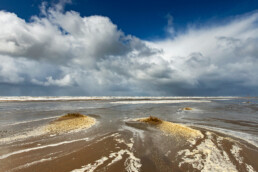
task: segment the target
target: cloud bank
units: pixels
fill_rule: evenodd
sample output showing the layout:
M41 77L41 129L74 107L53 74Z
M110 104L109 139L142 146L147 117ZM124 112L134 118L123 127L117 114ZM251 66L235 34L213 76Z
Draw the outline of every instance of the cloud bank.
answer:
M124 34L108 17L100 16L89 16L83 17L75 11L64 11L64 2L50 7L44 2L41 7L41 15L33 16L29 22L19 18L16 14L0 10L0 95L108 95L150 95L154 96L167 95L246 95L258 95L258 13L254 12L233 18L225 23L199 27L189 27L183 32L175 32L172 26L172 16L168 17L170 25L167 30L174 34L164 39L152 41L141 40L134 36Z

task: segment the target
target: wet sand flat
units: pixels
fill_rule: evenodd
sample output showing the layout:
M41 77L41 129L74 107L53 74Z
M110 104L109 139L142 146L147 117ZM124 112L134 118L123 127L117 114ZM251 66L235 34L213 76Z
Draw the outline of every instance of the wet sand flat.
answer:
M174 104L156 104L128 104L100 102L64 102L53 105L60 105L71 106L70 110L62 110L42 111L42 107L48 109L54 102L34 102L41 107L38 111L34 109L28 110L31 106L31 101L27 107L27 102L19 102L20 112L9 110L9 116L19 117L18 113L28 121L16 121L10 125L1 125L0 130L4 133L0 138L0 171L54 171L70 171L74 172L89 171L127 171L134 172L141 171L152 172L159 171L163 172L180 171L238 171L242 172L258 171L258 149L256 140L258 132L256 117L256 104L239 104L235 99L230 102L204 102L197 103L195 98L194 103ZM77 117L65 116L72 112L78 113ZM245 118L241 115L245 109ZM23 107L27 110L22 114ZM184 110L187 106L190 110ZM0 108L0 115L3 114ZM153 119L149 118L150 113ZM36 118L37 115L43 115Z

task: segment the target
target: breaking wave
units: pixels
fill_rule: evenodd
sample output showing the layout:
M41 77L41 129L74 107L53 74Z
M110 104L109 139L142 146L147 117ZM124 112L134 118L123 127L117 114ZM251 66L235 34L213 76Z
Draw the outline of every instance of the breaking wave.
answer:
M0 101L63 101L82 100L118 100L122 99L133 100L142 100L146 99L151 100L155 100L170 99L174 100L183 99L183 100L188 99L204 99L202 98L209 99L227 99L238 98L236 97L194 97L176 97L178 96L170 97L143 97L139 96L131 97L122 97L104 96L95 96L91 97L85 96L49 96L51 97L45 96L40 97L24 96L18 96L6 97L2 96L1 98L0 96Z

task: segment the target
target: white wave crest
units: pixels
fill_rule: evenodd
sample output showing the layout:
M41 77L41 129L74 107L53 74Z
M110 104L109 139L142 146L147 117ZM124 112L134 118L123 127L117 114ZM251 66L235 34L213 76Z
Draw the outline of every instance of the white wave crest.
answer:
M185 100L186 99L226 99L240 98L238 97L219 97L221 96L213 97L184 97L180 96L168 97L154 97L132 96L127 97L127 96L122 97L108 96L95 96L91 97L85 96L44 96L40 97L24 96L10 96L12 97L1 96L0 99L0 101L60 101L79 100L113 100L126 99L130 100L149 99L154 100L171 99L176 100L181 99Z
M149 101L144 100L144 101L139 100L137 101L119 101L111 102L111 104L167 104L174 103L172 104L179 103L208 103L212 101L206 100L147 100Z

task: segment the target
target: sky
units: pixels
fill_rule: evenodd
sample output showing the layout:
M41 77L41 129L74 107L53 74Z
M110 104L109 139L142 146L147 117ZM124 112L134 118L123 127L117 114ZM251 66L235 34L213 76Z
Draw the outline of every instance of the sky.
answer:
M164 0L157 1L115 0L106 1L102 0L57 0L53 1L31 0L1 0L0 5L0 96L258 96L258 0L215 1L199 0L176 0L172 1Z

